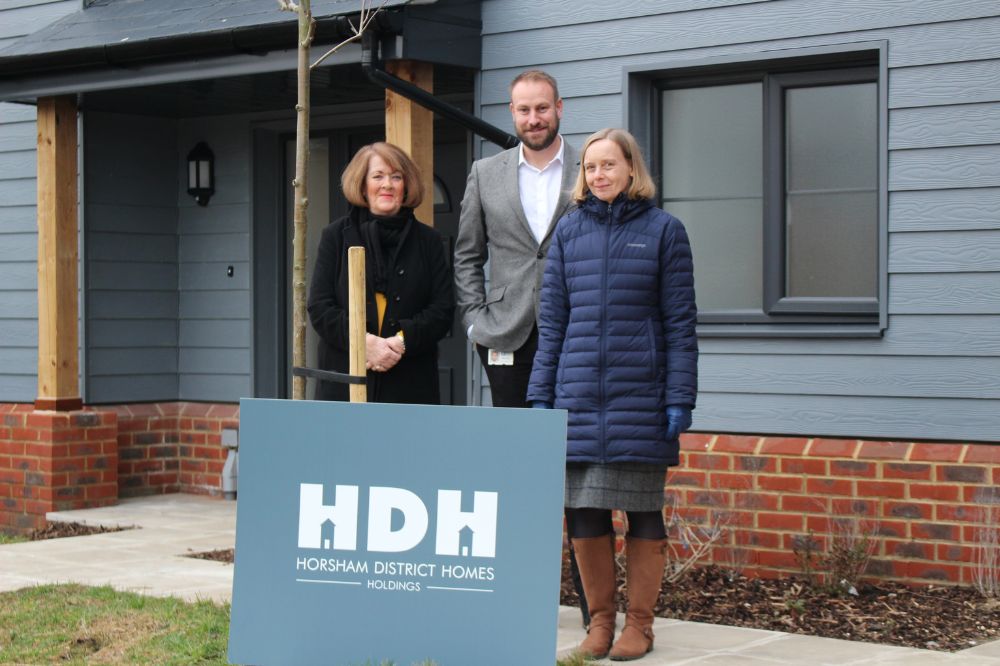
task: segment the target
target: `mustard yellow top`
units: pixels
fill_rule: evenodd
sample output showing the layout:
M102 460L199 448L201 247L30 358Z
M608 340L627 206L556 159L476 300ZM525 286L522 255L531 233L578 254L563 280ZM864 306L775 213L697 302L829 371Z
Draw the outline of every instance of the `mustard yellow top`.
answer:
M387 299L384 293L379 292L375 292L375 296L377 311L378 329L378 333L380 336L385 312L387 307ZM404 332L400 329L396 334L400 339L404 339Z
M381 335L381 331L384 315L387 305L386 295L380 292L375 292L375 297L377 310L378 334Z

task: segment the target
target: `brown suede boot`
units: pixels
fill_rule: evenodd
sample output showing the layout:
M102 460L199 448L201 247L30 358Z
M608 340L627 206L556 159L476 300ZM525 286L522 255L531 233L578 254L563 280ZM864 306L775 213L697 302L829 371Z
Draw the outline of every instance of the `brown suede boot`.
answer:
M667 540L661 539L654 540L626 538L627 587L628 603L625 627L609 653L612 661L627 661L641 658L653 649L653 635L652 628L654 607L660 593L666 560Z
M600 659L606 657L613 643L616 617L616 606L615 602L616 582L613 542L613 535L605 535L600 537L572 539L585 595L591 615L591 620L587 637L578 647L578 651L589 659Z

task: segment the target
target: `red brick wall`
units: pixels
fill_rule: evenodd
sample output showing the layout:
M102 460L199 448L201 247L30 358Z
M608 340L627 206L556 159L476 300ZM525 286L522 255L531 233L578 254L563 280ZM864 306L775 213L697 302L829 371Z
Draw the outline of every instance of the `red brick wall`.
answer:
M118 415L119 479L121 497L179 492L221 496L221 475L227 452L221 447L222 428L238 428L239 405L179 402L108 406Z
M971 582L983 508L993 508L992 527L1000 525L1000 444L924 443L723 435L688 434L682 437L682 465L670 471L665 490L672 510L690 526L722 528L723 536L712 548L708 560L755 575L774 576L800 572L793 549L810 537L823 549L829 546L840 526L854 524L875 537L876 547L869 572L872 576L921 582ZM225 451L221 446L222 428L239 428L239 405L180 402L108 406L81 412L36 412L31 405L0 404L0 528L29 529L43 524L45 511L113 503L119 497L181 492L220 496Z
M226 455L221 445L222 428L238 428L238 405L183 402L105 406L72 412L36 411L32 404L0 404L0 529L23 531L45 526L45 514L50 511L115 504L120 497L179 492L221 496L221 474Z
M713 549L709 560L760 576L777 576L800 571L793 548L809 535L825 550L837 533L852 524L873 535L876 542L869 573L879 577L924 582L972 582L977 528L984 524L1000 529L1000 444L925 443L692 434L682 436L682 464L668 474L666 493L685 522L721 526L725 534Z
M0 404L0 527L21 531L45 526L45 512L102 506L116 503L118 497L116 423L116 414L109 411L74 411L68 412L36 411L31 404Z

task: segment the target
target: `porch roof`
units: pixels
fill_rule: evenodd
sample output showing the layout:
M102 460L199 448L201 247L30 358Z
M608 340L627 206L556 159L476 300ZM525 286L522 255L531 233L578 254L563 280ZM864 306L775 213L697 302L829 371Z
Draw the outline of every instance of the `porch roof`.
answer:
M41 56L74 53L95 49L112 49L126 45L136 48L152 48L155 41L198 36L227 36L238 42L242 32L259 32L268 28L295 26L297 18L294 13L280 11L275 0L170 0L166 2L154 0L94 0L85 7L62 18L0 51L0 64L11 58L32 58L40 65ZM359 13L362 4L361 0L313 0L311 7L316 21ZM384 9L408 4L413 0L385 0ZM370 4L381 5L379 0Z
M86 7L68 15L0 50L0 101L30 101L38 97L263 72L295 69L296 14L280 10L275 0L91 0ZM378 20L379 35L403 37L387 51L398 57L469 66L472 51L478 64L478 4L462 0L372 0L371 4L384 10ZM316 57L349 34L348 17L359 13L363 0L312 0L311 7L316 23ZM332 65L360 62L360 47L353 44L323 64ZM457 52L463 60L447 62ZM443 16L442 29L434 29ZM431 46L435 38L443 44Z

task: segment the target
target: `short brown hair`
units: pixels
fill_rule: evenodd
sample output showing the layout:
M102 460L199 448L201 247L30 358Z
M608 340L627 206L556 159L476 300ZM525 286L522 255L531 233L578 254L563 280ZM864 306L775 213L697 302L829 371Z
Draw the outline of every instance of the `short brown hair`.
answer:
M605 128L591 135L587 138L581 151L580 169L576 183L573 190L573 198L579 202L585 200L589 189L586 182L585 173L585 159L588 148L594 143L601 140L609 140L618 145L631 167L634 175L626 191L627 199L644 199L656 197L656 187L646 165L637 141L628 131L618 128Z
M509 93L512 94L514 87L519 83L523 81L530 81L547 83L552 88L555 102L560 99L557 82L553 77L544 71L535 69L525 71L517 75L509 85Z
M369 203L366 198L366 189L365 184L370 160L373 154L380 156L390 168L402 174L404 183L404 195L402 207L417 208L424 198L424 187L420 169L406 153L396 145L385 142L374 142L359 149L343 171L341 178L341 188L346 199L355 206L368 209Z

